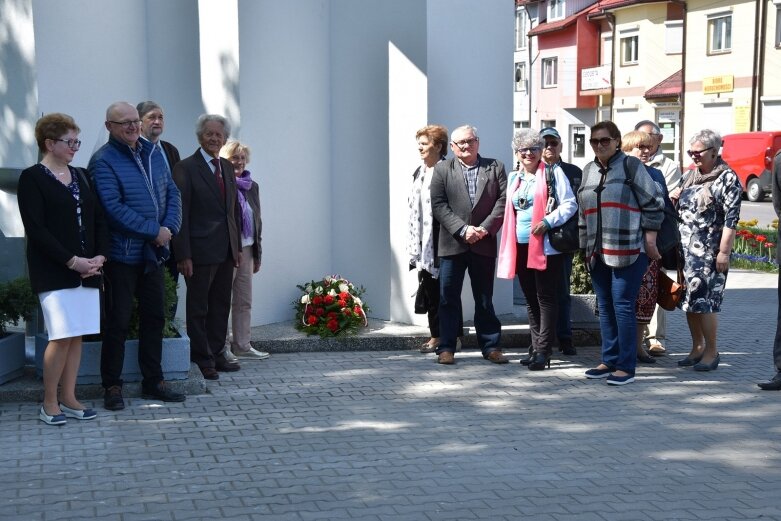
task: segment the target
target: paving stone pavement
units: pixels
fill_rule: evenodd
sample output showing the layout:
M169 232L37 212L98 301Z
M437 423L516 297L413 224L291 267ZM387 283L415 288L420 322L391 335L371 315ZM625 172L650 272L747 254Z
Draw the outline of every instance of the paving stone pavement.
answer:
M0 403L0 520L97 520L384 520L707 520L781 519L781 393L757 391L756 382L772 376L771 345L775 327L776 275L731 272L719 330L722 365L712 374L677 368L675 362L688 352L689 338L682 312L669 314L668 356L639 369L637 383L617 388L583 378L583 371L597 362L598 347L581 348L577 357L556 357L550 370L531 373L516 362L525 345L506 349L515 363L499 366L485 362L475 350L458 354L456 366L437 366L434 356L413 351L280 353L264 361L244 361L242 370L208 384L210 393L188 397L187 403L167 405L131 398L126 410L114 413L100 409L98 420L55 428L36 420L36 403Z

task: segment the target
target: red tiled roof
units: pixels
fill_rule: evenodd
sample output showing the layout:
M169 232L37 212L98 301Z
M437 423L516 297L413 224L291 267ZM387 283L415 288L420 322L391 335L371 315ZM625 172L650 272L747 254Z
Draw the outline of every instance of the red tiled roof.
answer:
M528 36L534 36L559 30L574 24L580 13L576 13L563 19L552 22L545 22L537 25L528 32Z
M683 79L682 70L681 69L644 93L645 99L663 98L680 96L682 92L682 83Z
M602 15L607 11L623 7L627 7L633 5L651 3L666 2L669 0L600 0L591 9L588 14L590 18L597 16Z

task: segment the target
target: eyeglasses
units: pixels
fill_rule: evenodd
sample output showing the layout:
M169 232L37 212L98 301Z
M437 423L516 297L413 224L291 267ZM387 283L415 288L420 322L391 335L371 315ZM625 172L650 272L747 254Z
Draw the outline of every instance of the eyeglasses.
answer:
M637 145L633 148L643 151L650 151L651 147L647 145L644 145L640 144L642 145Z
M121 121L122 122L114 121L109 121L111 120L107 121L110 123L119 125L126 129L130 129L134 127L142 125L141 124L141 120Z
M561 143L558 141L552 140L550 141L546 141L544 147L544 148L548 149L549 148L556 148Z
M70 149L74 150L78 150L80 147L82 142L80 140L76 139L72 139L64 140L66 139L61 139L49 138L53 141L62 142L66 144Z
M456 142L456 141L451 142L460 148L462 148L473 145L474 143L478 141L478 138L472 138L468 139L462 140Z
M614 139L615 138L607 137L596 139L598 138L592 138L588 141L592 147L596 147L598 145L602 145L600 146L607 147Z
M532 154L536 154L540 152L542 148L538 147L529 147L527 148L520 148L516 149L516 152L522 154L520 155Z
M711 150L715 147L709 147L702 150L697 151L695 150L688 150L687 153L692 159L697 159L701 157L702 153L703 153L709 150Z

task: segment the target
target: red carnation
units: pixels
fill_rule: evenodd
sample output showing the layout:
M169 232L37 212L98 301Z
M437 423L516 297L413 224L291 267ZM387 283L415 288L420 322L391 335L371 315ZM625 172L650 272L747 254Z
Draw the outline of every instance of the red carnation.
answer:
M342 311L342 312L345 316L349 317L352 315L352 311L348 308L344 308Z
M327 328L333 332L334 332L335 334L339 327L338 322L334 319L332 319L327 322Z
M317 318L315 315L308 315L306 320L309 326L310 325L314 325L316 324L318 319Z
M334 300L334 297L330 295L327 295L324 297L324 301L326 305L330 305L333 304Z
M330 319L333 319L337 317L338 316L337 312L333 311L331 311L327 313L327 317Z
M342 292L338 294L339 298L343 300L347 300L350 296L348 292Z
M360 316L361 312L361 310L360 306L356 305L355 307L354 305L353 311L355 314Z
M318 317L323 315L325 312L324 308L320 307L316 308L315 312Z
M315 305L319 305L323 303L323 297L318 295L319 296L315 296L312 300L312 303Z
M340 308L343 308L347 306L347 304L345 300L339 300L337 303Z

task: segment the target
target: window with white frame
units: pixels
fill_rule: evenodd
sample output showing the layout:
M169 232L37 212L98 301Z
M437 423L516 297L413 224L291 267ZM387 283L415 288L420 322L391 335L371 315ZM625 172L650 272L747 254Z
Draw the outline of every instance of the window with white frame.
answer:
M549 0L548 5L547 19L550 21L564 18L565 14L565 0Z
M712 54L731 52L731 37L732 17L731 13L710 16L708 20L708 53Z
M775 40L775 44L776 48L781 47L781 6L776 6L776 21Z
M552 58L546 58L542 59L542 87L544 88L557 87L557 56Z
M639 37L636 33L631 35L622 37L620 38L621 46L621 64L622 66L638 64L638 43Z
M683 47L683 20L665 21L665 53L669 55L674 54L681 54Z
M517 62L515 65L515 92L521 92L526 91L526 62Z
M516 50L526 49L528 40L529 20L525 9L519 8L516 12L516 24L515 28L516 32Z

